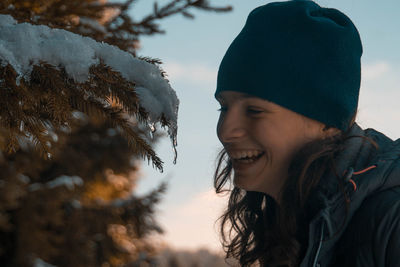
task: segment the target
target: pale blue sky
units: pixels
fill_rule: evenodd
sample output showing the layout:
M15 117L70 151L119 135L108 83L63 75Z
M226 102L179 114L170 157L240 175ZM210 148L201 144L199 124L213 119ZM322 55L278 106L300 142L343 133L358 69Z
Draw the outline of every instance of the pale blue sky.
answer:
M139 51L139 55L159 58L165 63L164 67L168 74L172 85L181 101L178 120L178 161L176 165L172 164L173 156L170 143L167 139L160 143L155 149L165 162L165 172L161 174L147 166L143 170L144 177L139 186L139 192L146 192L166 177L170 177L169 189L159 207L160 220L167 232L167 241L178 247L217 246L217 242L210 237L212 233L213 219L218 212L212 208L213 200L219 208L221 203L211 195L215 157L220 145L215 134L215 127L218 117L217 104L213 97L218 66L226 50L230 43L243 26L249 12L256 7L272 1L230 0L210 0L217 5L231 4L234 8L233 12L216 14L211 12L193 11L197 19L191 20L178 16L163 21L162 26L168 33L148 38L142 38L141 43L143 48ZM359 122L361 126L377 128L393 138L400 137L400 111L398 102L400 98L400 51L400 18L398 14L400 7L400 0L321 0L316 2L325 7L332 7L341 10L351 18L359 30L363 42L364 54L362 58L363 68L363 77L359 109ZM133 11L134 16L140 17L147 13L146 10L151 10L153 1L141 0ZM190 235L189 230L199 232L197 236L186 237ZM209 209L210 216L201 209ZM181 221L192 227L186 227Z

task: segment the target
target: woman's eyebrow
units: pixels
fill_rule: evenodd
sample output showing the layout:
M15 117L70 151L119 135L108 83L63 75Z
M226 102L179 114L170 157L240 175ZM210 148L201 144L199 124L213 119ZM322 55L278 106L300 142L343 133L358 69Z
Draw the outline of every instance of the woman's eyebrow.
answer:
M242 94L241 97L242 98L245 100L248 100L249 99L258 101L263 100L265 101L265 99L260 99L260 98L253 95L247 94Z
M257 104L258 103L261 103L261 101L263 102L267 102L269 104L273 102L270 101L265 99L261 99L261 98L250 95L243 95L243 99L245 100L252 99L250 100L255 100Z

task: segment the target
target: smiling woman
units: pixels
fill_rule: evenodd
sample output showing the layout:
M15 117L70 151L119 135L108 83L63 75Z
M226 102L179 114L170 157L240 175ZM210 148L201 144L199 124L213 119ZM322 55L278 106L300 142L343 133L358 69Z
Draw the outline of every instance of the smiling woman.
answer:
M223 91L218 97L221 107L221 114L217 128L218 137L232 160L232 164L235 171L234 179L235 185L249 191L261 191L271 196L279 202L279 191L287 177L290 160L297 151L306 143L316 139L326 137L339 131L335 128L326 130L324 124L301 115L269 101L246 94L230 91Z
M223 148L219 156L214 182L216 192L230 191L230 198L227 209L221 217L221 234L227 257L237 258L243 267L257 263L262 266L398 266L397 255L400 251L400 140L395 141L372 129L363 130L355 123L360 85L362 45L358 31L350 19L339 10L321 7L312 1L304 0L295 0L284 2L275 2L257 8L251 12L243 29L229 47L220 65L215 96L221 106L217 134ZM234 188L225 188L230 181Z

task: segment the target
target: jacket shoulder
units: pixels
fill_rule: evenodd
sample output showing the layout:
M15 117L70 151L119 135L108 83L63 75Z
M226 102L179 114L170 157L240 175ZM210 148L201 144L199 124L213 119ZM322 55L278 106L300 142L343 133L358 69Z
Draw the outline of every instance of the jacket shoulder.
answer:
M376 193L366 198L356 212L355 212L338 243L336 256L337 262L340 262L340 266L399 266L398 256L400 253L400 186L396 186Z

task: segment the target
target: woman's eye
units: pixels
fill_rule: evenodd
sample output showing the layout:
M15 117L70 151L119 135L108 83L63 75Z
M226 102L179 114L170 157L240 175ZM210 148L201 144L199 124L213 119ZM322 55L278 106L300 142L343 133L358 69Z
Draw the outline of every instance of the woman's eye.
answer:
M249 114L259 114L263 112L263 110L252 108L248 108L247 111Z

